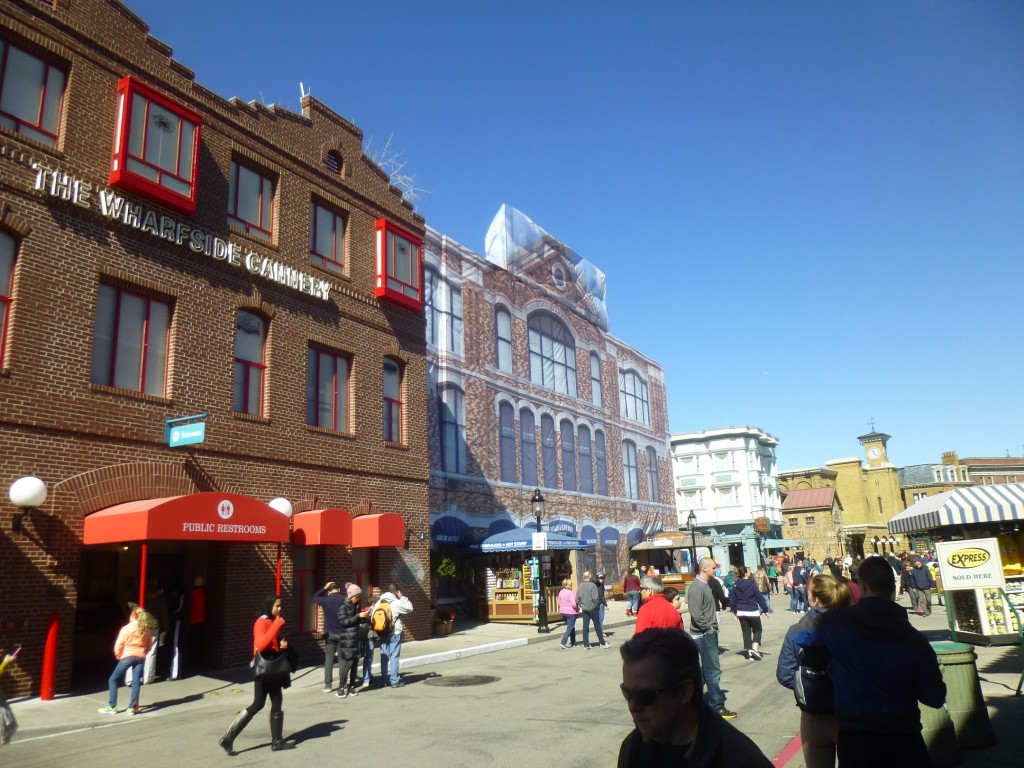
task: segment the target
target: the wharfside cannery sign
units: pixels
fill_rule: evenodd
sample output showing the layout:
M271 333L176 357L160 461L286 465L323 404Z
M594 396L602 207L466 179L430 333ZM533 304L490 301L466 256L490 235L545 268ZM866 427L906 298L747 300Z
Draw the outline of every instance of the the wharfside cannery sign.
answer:
M126 199L114 190L80 179L60 170L35 162L31 166L35 173L34 188L48 195L97 212L104 218L153 236L234 267L243 268L249 273L325 301L329 299L331 283L204 231L185 222Z

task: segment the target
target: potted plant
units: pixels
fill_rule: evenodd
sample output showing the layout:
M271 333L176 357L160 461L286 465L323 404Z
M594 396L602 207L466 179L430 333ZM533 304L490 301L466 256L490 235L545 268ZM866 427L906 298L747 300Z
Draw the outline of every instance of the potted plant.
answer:
M455 617L455 611L452 609L445 609L439 614L439 618L444 618L445 628L446 626L445 634L450 634L452 630Z

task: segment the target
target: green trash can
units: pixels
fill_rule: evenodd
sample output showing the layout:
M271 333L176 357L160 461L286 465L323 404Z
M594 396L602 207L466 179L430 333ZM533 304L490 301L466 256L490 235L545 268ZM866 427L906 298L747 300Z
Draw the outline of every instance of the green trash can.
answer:
M959 765L963 762L960 746L957 741L956 734L948 711L944 708L935 709L919 703L919 709L921 714L922 736L928 750L931 761L932 768L951 768Z
M946 707L954 726L957 738L961 747L970 749L990 746L995 743L995 735L988 716L987 707L982 694L976 666L976 654L973 646L965 643L945 642L932 642L931 645L937 655L941 673L947 688Z

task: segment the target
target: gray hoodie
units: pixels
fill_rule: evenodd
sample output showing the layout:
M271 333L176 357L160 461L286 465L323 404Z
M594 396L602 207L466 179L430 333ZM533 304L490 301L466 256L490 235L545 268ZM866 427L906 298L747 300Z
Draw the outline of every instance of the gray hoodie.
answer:
M597 609L600 604L600 595L597 585L591 581L584 581L579 584L576 595L578 604L583 611L593 611Z

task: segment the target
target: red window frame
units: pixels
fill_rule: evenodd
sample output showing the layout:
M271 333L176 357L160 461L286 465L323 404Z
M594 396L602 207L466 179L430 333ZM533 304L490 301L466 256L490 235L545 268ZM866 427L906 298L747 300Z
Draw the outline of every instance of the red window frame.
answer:
M352 358L346 354L312 345L307 350L307 382L311 377L315 391L312 401L308 401L310 387L307 383L307 425L344 434L351 434L352 412ZM334 368L331 397L332 411L332 425L319 424L319 403L321 398L320 385L320 355L324 355L334 359ZM344 381L346 409L344 427L339 429L337 404L338 396L338 374L340 360L345 360L347 375Z
M167 308L167 320L166 335L163 346L165 354L169 355L169 341L172 318L172 308L170 303L116 285L102 284L115 292L114 298L115 302L111 346L110 362L103 381L92 381L98 384L165 398L167 390L168 358L164 359L164 379L160 393L146 392L146 384L151 351L152 309L154 304L160 304ZM118 351L121 335L121 314L124 295L131 295L145 301L145 315L144 328L140 346L141 352L138 381L135 386L127 387L116 384L117 377ZM95 377L97 372L93 369L91 376Z
M3 49L0 58L0 104L4 89L7 84L9 54L13 49L42 63L44 67L42 82L40 86L38 114L34 123L29 122L13 114L0 110L0 117L14 122L14 127L9 129L20 135L50 146L56 146L63 114L64 94L66 90L67 76L66 70L47 61L6 40L0 40ZM49 99L48 89L57 85L50 80L55 72L61 76L59 100L54 105ZM45 123L55 126L54 132L43 128ZM56 115L52 114L52 109L56 109Z
M141 195L182 214L191 215L196 211L196 196L198 185L198 162L202 119L200 115L150 88L131 77L124 77L118 83L117 110L111 171L109 183L117 188ZM142 157L130 153L130 147L134 102L137 94L149 103L153 103L174 114L182 121L192 123L194 127L191 147L181 147L182 132L180 123L177 139L178 143L176 171L171 172L145 159L147 133L143 140ZM156 181L129 170L129 160L154 169L157 175ZM165 178L189 187L189 194L181 193L160 183ZM186 153L191 155L190 176L181 175L182 159Z
M6 285L0 284L0 369L4 368L4 362L6 358L6 342L9 324L10 308L12 301L13 286L15 270L17 262L17 241L7 233L0 232L0 239L10 241L10 254L9 277Z
M255 313L240 309L236 314L236 333L234 362L236 366L235 376L243 376L242 409L237 408L238 403L233 402L234 412L257 416L263 416L266 363L266 341L267 324L266 320ZM260 348L260 361L249 360L238 356L238 337L237 316L243 312L257 318L263 323L263 331ZM259 370L259 400L255 412L248 410L250 391L251 371ZM238 368L242 369L240 374Z
M376 219L377 247L375 296L416 312L423 311L423 259L422 238L384 219ZM395 260L393 240L396 236L408 240L414 252L408 271L415 284L399 278L395 273Z
M273 206L275 190L275 183L272 177L239 160L232 160L229 184L228 215L230 225L246 232L254 237L270 242L273 237ZM238 207L240 190L239 179L240 173L243 169L258 178L259 190L257 206L257 221L250 221L238 215Z
M396 361L387 358L382 366L385 371L389 364L395 367L397 374L397 380L398 398L391 398L384 394L383 399L384 437L385 442L396 443L401 443L403 439L403 402L401 398L401 394L403 383L403 367Z
M344 215L326 206L311 201L310 230L310 243L309 250L311 262L325 270L339 274L343 274L345 269L345 232L347 228L347 220ZM322 254L316 250L318 238L318 219L317 210L322 210L328 213L333 217L334 227L331 237L332 245L332 254Z

